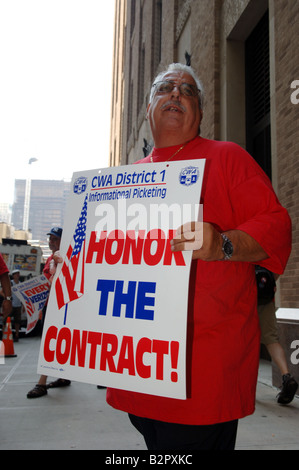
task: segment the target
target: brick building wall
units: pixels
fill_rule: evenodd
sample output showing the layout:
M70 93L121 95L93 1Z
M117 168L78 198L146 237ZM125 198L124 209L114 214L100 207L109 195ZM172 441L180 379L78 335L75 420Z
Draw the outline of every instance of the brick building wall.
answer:
M295 0L276 0L274 4L275 8L275 18L279 18L279 21L275 21L275 57L276 69L275 73L276 101L276 143L277 147L278 181L277 193L283 205L288 209L293 225L293 244L292 253L285 273L281 280L281 301L284 307L299 308L299 104L291 103L291 83L295 80L299 80L299 42L298 38L299 24L299 2Z
M220 139L220 120L219 116L220 96L220 58L219 54L220 50L219 44L220 40L220 28L221 0L212 1L206 0L202 0L197 4L191 3L191 25L192 51L191 64L196 70L203 84L205 94L204 117L201 128L201 132L204 137L212 139Z

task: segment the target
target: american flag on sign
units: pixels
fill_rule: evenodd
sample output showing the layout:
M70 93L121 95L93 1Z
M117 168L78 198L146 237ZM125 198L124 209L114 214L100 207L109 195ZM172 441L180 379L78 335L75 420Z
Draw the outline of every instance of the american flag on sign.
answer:
M55 283L55 289L58 307L60 309L65 305L81 297L84 293L84 271L85 249L86 230L87 218L87 194L85 199L72 241L69 246L61 271Z

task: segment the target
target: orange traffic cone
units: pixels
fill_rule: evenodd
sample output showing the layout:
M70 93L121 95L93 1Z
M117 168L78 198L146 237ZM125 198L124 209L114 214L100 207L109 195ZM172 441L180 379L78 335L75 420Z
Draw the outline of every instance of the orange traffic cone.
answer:
M11 326L11 322L10 317L7 317L6 321L6 325L4 330L3 332L2 341L4 345L5 355L5 357L15 357L17 356L14 352L13 338Z

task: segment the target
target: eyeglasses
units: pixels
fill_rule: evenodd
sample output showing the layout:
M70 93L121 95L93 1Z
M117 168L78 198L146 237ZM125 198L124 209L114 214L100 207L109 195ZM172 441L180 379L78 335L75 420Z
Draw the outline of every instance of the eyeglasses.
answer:
M191 84L185 83L180 84L182 85L177 85L177 84L171 81L159 81L152 85L156 88L156 93L161 94L167 94L172 92L175 87L177 87L182 95L186 96L187 97L194 97L198 95L201 91L195 86Z

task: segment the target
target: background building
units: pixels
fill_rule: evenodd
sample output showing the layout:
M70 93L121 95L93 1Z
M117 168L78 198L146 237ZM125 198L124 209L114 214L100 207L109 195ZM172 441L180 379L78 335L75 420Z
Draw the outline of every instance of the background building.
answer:
M31 180L31 186L29 220L29 228L32 234L32 238L47 243L47 234L52 226L63 226L63 223L65 214L67 197L70 190L70 182L51 180ZM12 212L12 222L16 230L22 229L23 225L24 208L26 180L15 180L15 194Z
M2 243L2 239L7 238L13 238L14 236L14 227L9 224L8 224L5 222L0 222L0 243Z
M268 174L281 202L289 211L293 224L293 250L286 272L279 282L276 304L286 308L299 308L299 86L299 46L298 42L299 0L116 0L116 16L110 159L111 165L127 164L142 158L146 141L151 144L151 135L146 113L151 83L155 76L171 62L186 62L186 57L197 72L203 84L205 93L204 118L201 127L201 135L206 138L234 141L248 150Z
M12 209L11 204L7 203L0 203L0 223L3 222L9 224L11 223L11 217Z

